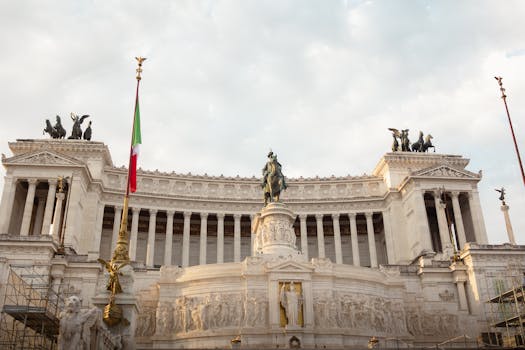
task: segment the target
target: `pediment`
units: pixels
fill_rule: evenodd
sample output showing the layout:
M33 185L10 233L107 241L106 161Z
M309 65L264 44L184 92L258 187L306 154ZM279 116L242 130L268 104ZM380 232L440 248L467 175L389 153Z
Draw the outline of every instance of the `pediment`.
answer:
M446 165L441 165L436 167L428 168L416 171L410 175L419 177L440 178L453 178L474 179L478 179L482 176L480 174L476 174L469 171L463 170L459 170Z
M41 165L52 166L56 165L65 166L74 166L85 165L77 159L58 153L49 151L36 151L2 159L2 163L6 165Z
M269 262L266 267L267 272L277 272L298 273L308 273L313 272L314 268L311 264L307 262L303 262L290 259L286 260Z

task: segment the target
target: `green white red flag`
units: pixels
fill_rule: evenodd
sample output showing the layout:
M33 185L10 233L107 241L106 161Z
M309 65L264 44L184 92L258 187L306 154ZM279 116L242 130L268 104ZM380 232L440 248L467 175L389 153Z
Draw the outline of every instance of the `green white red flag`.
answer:
M130 158L129 180L130 192L136 192L137 166L137 159L139 154L141 142L140 116L138 96L137 96L133 128L132 140Z

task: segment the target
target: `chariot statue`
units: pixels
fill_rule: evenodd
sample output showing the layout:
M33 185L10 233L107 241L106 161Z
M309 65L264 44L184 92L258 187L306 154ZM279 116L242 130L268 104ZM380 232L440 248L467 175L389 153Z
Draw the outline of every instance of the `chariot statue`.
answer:
M55 139L59 139L64 138L66 134L66 130L62 127L60 116L56 115L56 123L53 127L50 122L49 119L46 119L46 126L43 131L43 133L48 133L51 137Z
M83 134L81 127L81 125L84 120L85 119L89 117L89 115L85 115L81 116L71 113L70 117L73 121L74 124L73 124L71 136L67 138L70 139L81 139Z
M418 141L412 144L412 151L415 152L428 152L429 147L430 148L434 148L434 152L435 152L435 148L431 141L433 139L432 135L428 134L424 139L423 137L423 133L424 132L420 131Z
M271 150L268 155L268 160L264 168L262 169L263 179L262 187L264 192L264 198L265 206L270 202L278 202L280 195L281 191L286 189L287 187L284 176L281 171L282 166L277 160L277 156Z

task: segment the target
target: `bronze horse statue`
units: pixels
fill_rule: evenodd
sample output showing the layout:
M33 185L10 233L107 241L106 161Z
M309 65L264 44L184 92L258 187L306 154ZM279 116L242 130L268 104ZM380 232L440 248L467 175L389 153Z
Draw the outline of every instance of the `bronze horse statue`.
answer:
M423 133L421 130L419 133L419 137L418 141L412 144L412 151L415 152L428 152L429 147L430 148L434 148L434 152L435 152L435 148L431 141L431 139L433 139L432 135L428 134L423 140Z
M60 116L58 114L56 117L56 123L54 127L58 135L57 139L58 138L60 139L65 138L66 134L66 130L65 129L62 125Z
M46 126L43 130L43 134L47 133L46 132L54 139L59 138L57 130L52 126L50 121L48 120L50 119L46 119Z
M284 177L281 171L281 164L277 160L277 156L270 151L268 155L268 161L263 169L263 182L262 186L264 193L264 200L265 206L270 202L278 202L279 200L281 191L286 189L287 187Z

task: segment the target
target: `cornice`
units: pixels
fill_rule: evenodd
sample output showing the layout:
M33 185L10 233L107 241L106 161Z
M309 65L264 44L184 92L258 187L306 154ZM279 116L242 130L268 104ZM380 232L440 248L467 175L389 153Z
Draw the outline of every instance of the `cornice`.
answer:
M40 150L50 150L62 153L80 153L84 155L95 154L99 153L102 159L103 159L106 166L112 166L113 164L110 152L107 146L102 142L82 140L56 139L17 139L16 142L9 142L8 145L14 155Z
M451 166L455 168L464 169L468 164L470 160L459 155L440 154L432 153L408 152L391 152L385 154L379 161L373 171L372 174L376 176L381 176L385 171L386 167L395 169L396 168L424 168L439 164Z

